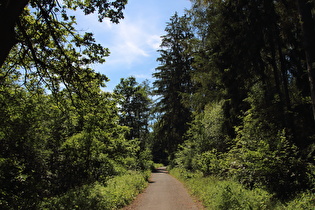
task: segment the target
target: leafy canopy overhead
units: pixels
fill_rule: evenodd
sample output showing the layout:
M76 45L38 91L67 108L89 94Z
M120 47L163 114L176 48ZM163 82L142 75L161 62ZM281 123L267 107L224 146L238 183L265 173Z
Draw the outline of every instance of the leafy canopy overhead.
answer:
M53 92L58 91L64 87L70 91L79 93L84 89L88 90L93 82L98 85L105 85L102 83L108 79L105 76L94 72L88 65L95 63L104 63L105 57L109 55L109 50L96 43L92 33L87 33L81 34L75 29L76 21L75 16L69 15L69 11L80 9L87 15L97 12L99 21L108 18L114 23L118 23L123 17L122 11L125 7L127 0L123 0L109 1L105 0L99 1L94 0L88 1L83 1L79 0L73 1L68 0L60 1L47 0L49 1L33 0L16 2L10 1L0 2L0 8L2 20L11 19L16 20L11 24L0 24L4 31L3 35L4 39L0 39L0 46L3 51L0 55L0 65L3 69L0 76L0 81L10 74L24 75L24 85L28 87L36 85L44 85ZM25 6L18 14L19 8L23 6L23 2Z

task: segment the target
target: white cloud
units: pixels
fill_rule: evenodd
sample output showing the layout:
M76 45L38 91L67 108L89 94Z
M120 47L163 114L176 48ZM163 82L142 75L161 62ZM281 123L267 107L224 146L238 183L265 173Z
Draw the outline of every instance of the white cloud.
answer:
M124 21L119 24L114 32L113 39L114 44L109 47L112 53L111 55L116 64L117 62L124 63L129 65L139 60L143 57L148 57L149 55L147 50L147 46L145 46L143 41L147 39L147 35L144 30L139 23L128 21ZM110 63L110 58L109 61Z
M146 79L151 80L152 79L152 75L150 74L137 74L135 75L131 75L138 79Z
M90 31L95 35L97 41L101 43L105 47L109 48L111 54L107 59L106 65L111 66L119 64L121 66L130 67L141 62L143 58L153 56L153 55L159 47L161 41L156 21L154 17L147 18L127 17L118 24L113 24L107 18L101 23L97 22L97 15L86 16L82 15L80 18L80 24L79 28L83 30Z
M103 22L105 24L105 28L112 29L113 27L113 23L108 19L104 19Z
M105 47L109 48L111 53L109 57L107 57L105 65L111 68L120 66L126 69L130 68L143 62L144 59L156 56L156 50L160 48L161 38L160 39L161 28L159 28L159 16L152 13L149 15L146 13L134 13L128 15L126 9L125 19L121 20L119 24L111 23L109 19L105 19L100 23L98 20L97 15L94 14L86 16L81 12L78 11L78 16L79 30L84 31L90 31L95 35L97 42L101 43ZM140 10L144 12L150 12L145 10Z
M150 57L153 50L155 52L158 48L160 44L160 40L159 35L154 34L157 32L148 27L148 22L139 21L130 19L132 20L123 20L119 25L115 26L113 30L113 43L108 46L111 52L111 55L108 59L108 63L116 63L125 64L129 66L135 63L139 62L145 57Z
M107 83L108 87L106 89L111 90L115 85L119 83L120 78L125 78L134 74L136 78L140 80L148 79L152 80L152 74L157 65L156 58L160 54L155 51L159 48L161 41L160 36L165 34L165 30L166 23L175 11L183 11L184 7L190 6L190 0L173 0L169 1L165 0L131 0L127 5L124 11L125 19L121 20L119 24L112 24L109 19L105 19L100 24L96 14L85 16L80 10L76 11L78 15L78 25L77 29L81 32L91 32L95 35L96 41L109 49L111 53L104 64L99 64L93 65L94 69L108 76L111 81Z
M152 35L152 37L151 35L147 41L147 43L152 49L157 50L160 48L161 41L161 37L158 35Z

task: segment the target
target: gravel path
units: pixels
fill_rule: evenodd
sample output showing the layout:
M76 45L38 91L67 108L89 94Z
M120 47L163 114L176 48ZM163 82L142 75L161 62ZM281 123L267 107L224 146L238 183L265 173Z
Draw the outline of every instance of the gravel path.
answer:
M165 167L160 167L162 168L158 168L156 173L152 173L152 175L150 179L150 183L146 190L136 198L136 199L131 205L124 208L123 210L174 210L199 209L203 209L201 203L195 203L188 193L186 189L184 188L183 184L173 177L168 174Z

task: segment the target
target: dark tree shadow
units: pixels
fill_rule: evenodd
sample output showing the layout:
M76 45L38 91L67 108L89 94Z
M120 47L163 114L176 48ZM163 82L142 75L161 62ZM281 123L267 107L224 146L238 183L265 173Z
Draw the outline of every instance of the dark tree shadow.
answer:
M166 167L161 167L157 168L153 170L152 169L152 173L163 173L168 174L168 170L167 172Z

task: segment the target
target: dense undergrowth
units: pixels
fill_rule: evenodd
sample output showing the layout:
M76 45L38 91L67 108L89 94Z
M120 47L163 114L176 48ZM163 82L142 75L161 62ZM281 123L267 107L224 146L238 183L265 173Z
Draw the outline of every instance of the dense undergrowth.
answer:
M98 209L118 209L127 205L147 186L147 180L150 174L150 171L140 172L134 171L130 171L123 175L114 177L115 178L110 179L104 184L97 182L90 185L85 185L81 187L71 190L64 194L60 196L49 199L42 203L41 209Z
M193 173L180 168L175 168L169 171L174 176L183 182L192 194L202 201L203 205L208 209L216 210L217 209L282 209L314 209L315 203L315 195L309 192L302 193L291 200L286 202L282 202L279 200L272 194L260 188L255 188L250 190L244 187L244 185L232 180L224 180L218 177L212 176L205 176L200 172Z

